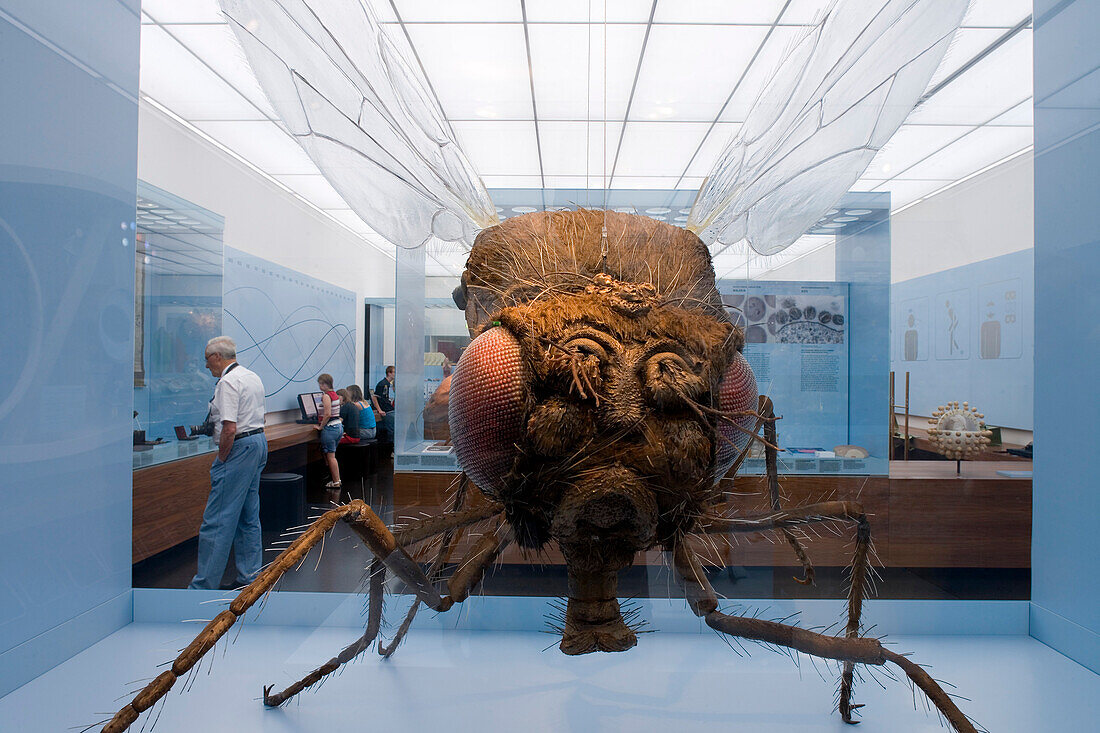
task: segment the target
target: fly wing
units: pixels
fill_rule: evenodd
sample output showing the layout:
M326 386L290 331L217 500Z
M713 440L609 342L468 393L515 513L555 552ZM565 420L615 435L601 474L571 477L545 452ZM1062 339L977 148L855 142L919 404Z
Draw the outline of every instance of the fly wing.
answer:
M698 194L686 226L716 251L745 239L759 254L772 254L785 249L821 218L860 177L871 161L915 107L941 61L967 9L970 0L846 0L834 6L788 52L755 103L738 135L727 145Z
M417 247L434 237L444 240L471 243L478 230L498 222L496 211L479 177L460 147L417 65L409 63L390 40L364 1L312 2L305 0L221 0L221 5L260 84L283 123L346 202L373 229L400 247Z

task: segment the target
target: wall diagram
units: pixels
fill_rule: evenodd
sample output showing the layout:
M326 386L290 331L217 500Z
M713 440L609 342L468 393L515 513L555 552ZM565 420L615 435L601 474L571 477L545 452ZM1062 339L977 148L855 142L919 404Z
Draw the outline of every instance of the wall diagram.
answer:
M895 333L896 351L901 360L907 362L928 360L930 336L929 327L929 297L917 297L900 302L895 316L898 326Z
M947 399L967 400L983 407L988 425L1032 430L1033 400L1034 312L1034 251L1028 249L892 284L892 336L891 367L903 381L905 371L910 373L911 410L916 414L928 415Z
M297 393L316 391L315 377L324 372L332 374L337 388L355 382L355 344L356 300L353 292L226 246L223 281L223 330L237 342L239 363L258 373L265 385L268 411L297 409Z
M970 358L970 300L971 294L969 288L937 293L932 305L933 319L935 326L935 350L936 360L962 360Z

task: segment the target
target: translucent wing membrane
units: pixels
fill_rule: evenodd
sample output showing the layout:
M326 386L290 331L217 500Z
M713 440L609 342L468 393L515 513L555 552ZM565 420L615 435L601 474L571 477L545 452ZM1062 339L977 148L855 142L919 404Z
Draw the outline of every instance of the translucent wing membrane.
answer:
M220 0L256 76L280 118L349 206L373 229L400 247L417 247L435 236L442 240L471 242L478 230L498 222L495 210L475 170L459 147L419 68L405 61L362 0L334 3L297 0Z
M727 145L698 195L686 225L715 251L745 239L761 255L782 251L812 226L855 182L916 105L944 55L968 5L968 0L847 0L835 6L791 48L754 105L737 137Z

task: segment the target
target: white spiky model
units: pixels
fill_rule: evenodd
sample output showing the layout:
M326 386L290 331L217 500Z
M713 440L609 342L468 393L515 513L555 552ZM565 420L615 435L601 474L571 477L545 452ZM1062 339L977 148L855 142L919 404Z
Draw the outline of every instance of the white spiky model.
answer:
M984 422L984 414L980 413L967 402L952 401L938 407L929 421L930 425L928 432L930 440L945 457L954 460L966 460L981 452L990 442L992 431L988 430Z

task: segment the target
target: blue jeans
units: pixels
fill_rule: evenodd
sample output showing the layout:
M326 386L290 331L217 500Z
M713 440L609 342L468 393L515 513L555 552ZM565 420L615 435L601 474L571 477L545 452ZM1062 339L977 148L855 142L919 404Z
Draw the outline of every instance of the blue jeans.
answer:
M335 453L339 442L344 433L344 431L342 423L329 423L320 432L320 438L322 446L323 453Z
M211 490L199 532L198 559L197 572L188 587L194 589L218 589L227 563L231 545L234 549L237 568L237 585L244 585L254 580L262 565L262 544L258 492L260 476L268 458L268 446L263 432L235 440L230 454L226 462L216 458L210 470Z

